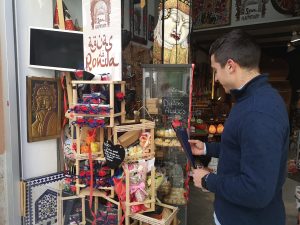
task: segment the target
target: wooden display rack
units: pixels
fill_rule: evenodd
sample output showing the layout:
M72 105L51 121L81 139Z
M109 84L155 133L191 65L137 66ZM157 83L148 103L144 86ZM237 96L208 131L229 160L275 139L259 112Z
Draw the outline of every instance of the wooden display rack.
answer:
M109 105L110 109L109 115L100 115L94 114L96 115L77 114L73 113L74 117L79 116L88 116L93 117L91 116L98 117L109 118L110 120L109 125L106 125L106 127L114 127L115 123L114 122L116 117L121 117L121 122L124 122L126 113L125 110L125 101L124 99L121 103L121 112L117 113L114 112L114 107L115 85L119 85L121 86L120 91L125 94L125 81L93 81L95 80L89 81L84 81L74 80L76 81L71 81L73 92L73 104L71 107L77 104L78 101L77 96L77 85L82 84L104 85L108 85L109 89L110 99ZM73 118L68 118L71 119Z
M110 99L109 102L110 112L106 115L90 115L74 113L67 113L66 116L71 121L76 121L77 117L98 117L109 118L109 124L97 129L97 142L99 142L100 146L99 152L92 153L92 160L105 161L103 152L104 134L107 131L107 138L112 141L114 145L120 144L119 137L127 133L130 140L130 135L133 133L137 139L139 134L143 132L149 132L151 136L150 141L150 146L143 150L143 154L135 157L126 157L124 161L128 163L143 159L152 159L155 155L155 135L154 131L155 127L155 122L143 119L138 124L133 121L125 121L125 100L121 101L121 112L115 113L114 105L115 86L120 84L120 91L125 94L125 81L71 81L72 89L72 103L69 107L73 107L78 104L77 85L82 84L105 85L109 88ZM170 225L176 216L178 208L166 205L156 201L155 184L155 166L151 170L151 184L149 190L149 197L144 202L130 202L130 181L129 172L126 168L124 172L125 176L126 198L123 207L123 212L125 219L125 225L130 225L130 220L133 219L136 221L144 222L149 224L162 225ZM76 139L72 140L76 143L76 196L71 196L74 198L82 198L83 203L86 196L92 195L94 199L94 206L95 212L99 207L99 198L103 198L118 206L118 219L120 224L122 215L121 204L113 199L115 191L113 187L93 188L91 193L90 187L79 183L80 161L89 159L89 154L81 152L81 146L84 142L84 136L87 131L85 127L74 124L72 127L72 136L73 138L76 131ZM131 213L131 206L146 204L148 209L143 212L150 212L155 211L155 205L159 205L171 209L172 213L162 220L159 221L141 214L142 213ZM116 124L115 119L119 117L122 124ZM85 220L85 216L83 216L84 220L81 224L86 224ZM114 170L111 170L111 175L114 175ZM85 211L84 204L82 210Z
M76 120L76 118L82 116L86 117L98 117L109 118L109 124L105 126L108 130L109 133L111 133L111 128L115 126L115 118L120 117L122 122L124 122L126 113L125 110L125 100L121 101L121 112L115 114L114 106L115 86L120 84L120 91L125 94L125 81L87 81L75 80L71 81L72 89L72 103L71 108L78 104L78 100L77 85L82 84L107 85L109 89L110 99L109 104L110 110L108 115L101 115L95 114L91 115L87 114L69 113L65 116L71 120ZM73 125L72 130L72 138L74 133L74 128L76 131L76 165L76 194L80 196L86 196L90 194L90 188L84 185L79 183L79 179L80 163L81 160L87 160L89 157L87 153L81 153L81 142L82 128L78 125ZM104 132L104 128L96 128L101 130L99 131L100 136L99 139L100 147L100 151L96 153L92 153L92 160L106 161L103 154ZM114 197L114 187L102 187L104 188L94 189L93 192L93 196L101 197L105 196L105 191L110 191L109 197ZM113 175L115 171L111 170L111 175Z
M126 189L126 193L125 212L125 225L130 225L130 216L134 215L131 212L131 206L137 205L146 204L150 205L149 209L142 212L148 212L155 211L156 194L155 191L155 168L154 166L151 170L151 180L150 195L150 199L142 202L131 202L130 199L130 180L129 175L128 177L129 172L126 168L125 172Z

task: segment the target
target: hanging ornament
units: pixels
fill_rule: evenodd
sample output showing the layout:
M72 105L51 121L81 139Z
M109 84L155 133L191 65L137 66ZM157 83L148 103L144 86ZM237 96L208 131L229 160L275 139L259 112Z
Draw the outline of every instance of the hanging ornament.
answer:
M64 2L63 3L63 9L64 15L65 25L65 29L68 30L75 30L75 27L70 14L67 7L66 6Z

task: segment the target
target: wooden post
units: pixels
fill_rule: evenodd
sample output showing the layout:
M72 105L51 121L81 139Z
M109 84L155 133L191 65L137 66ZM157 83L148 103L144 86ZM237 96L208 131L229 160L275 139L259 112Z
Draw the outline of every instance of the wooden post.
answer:
M76 193L78 196L80 191L79 182L79 178L80 164L80 160L76 159L76 164L75 162L76 170ZM76 153L79 154L80 154L80 130L79 126L76 126Z
M85 197L82 197L82 224L86 224L85 209Z
M94 204L94 212L96 216L97 214L97 210L99 206L99 199L96 195L94 198L95 199Z
M114 125L114 114L115 110L114 105L114 84L112 81L109 85L110 93L110 106L112 109L110 111L110 127L113 127Z
M125 169L125 175L126 183L125 181L126 185L126 193L125 210L125 221L126 225L129 225L130 223L130 217L129 219L130 211L130 196L129 192L130 186L129 174L129 170L127 169Z
M69 108L71 106L73 102L72 91L71 76L70 72L65 72L66 82L67 96Z
M151 201L152 199L151 206L151 210L154 211L155 209L156 196L155 195L155 166L153 166L151 170Z
M100 157L104 157L103 147L104 139L104 128L100 128L100 132L99 130L100 134L100 141L99 139L100 145Z
M65 30L65 23L64 18L63 5L62 0L56 0L57 7L59 20L59 29Z
M118 144L118 133L115 128L116 127L112 128L113 130L113 141L114 145Z
M107 128L107 137L108 135L107 139L111 141L112 137L112 136L113 132L112 134L113 131L111 130L115 128Z

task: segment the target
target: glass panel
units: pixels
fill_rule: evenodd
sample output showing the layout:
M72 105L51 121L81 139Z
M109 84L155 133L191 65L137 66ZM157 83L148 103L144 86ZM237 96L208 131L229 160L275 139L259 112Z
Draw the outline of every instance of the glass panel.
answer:
M143 102L147 109L150 107L150 114L156 114L165 117L165 119L169 121L175 118L181 120L188 125L190 114L190 92L192 73L192 65L169 65L143 65L143 81L144 89L143 87L144 94L143 96L144 100ZM154 113L151 109L155 108L158 113Z

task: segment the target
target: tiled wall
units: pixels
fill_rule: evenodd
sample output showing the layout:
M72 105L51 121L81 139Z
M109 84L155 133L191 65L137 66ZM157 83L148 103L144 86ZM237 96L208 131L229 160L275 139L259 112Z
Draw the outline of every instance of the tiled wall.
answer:
M5 175L5 154L0 155L0 225L6 225L7 215L7 211L6 196L6 192Z

